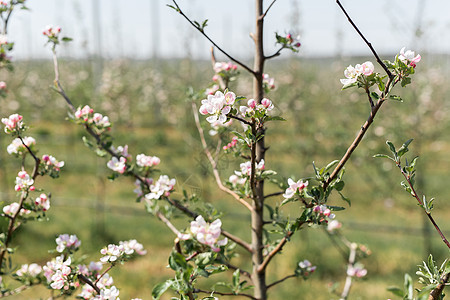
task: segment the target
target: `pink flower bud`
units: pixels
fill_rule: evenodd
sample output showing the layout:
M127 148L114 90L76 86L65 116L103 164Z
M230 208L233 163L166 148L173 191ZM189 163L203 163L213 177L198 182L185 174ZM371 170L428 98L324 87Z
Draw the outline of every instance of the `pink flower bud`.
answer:
M254 99L250 99L247 104L248 104L249 107L253 109L255 108L257 104L255 100Z

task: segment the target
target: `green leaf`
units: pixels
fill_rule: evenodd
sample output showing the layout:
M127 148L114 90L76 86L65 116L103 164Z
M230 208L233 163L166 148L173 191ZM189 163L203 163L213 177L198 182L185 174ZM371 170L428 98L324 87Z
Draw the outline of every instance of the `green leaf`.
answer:
M395 148L395 147L392 142L388 141L386 141L386 143L389 147L391 152L395 154L397 154L397 152Z
M389 287L386 289L395 295L403 298L404 292L403 290L397 287Z
M285 119L280 116L269 116L264 120L269 121L286 121Z
M409 145L413 140L414 139L410 139L404 143L400 148L398 151L398 156L401 157L407 152L409 151L408 147Z
M340 192L338 190L338 192L342 199L343 200L349 204L349 206L351 206L351 202L350 199L345 196Z
M380 98L378 94L375 92L371 92L371 97L377 100Z
M403 100L400 96L394 95L389 95L389 99L401 102L403 102Z
M341 211L346 209L343 207L335 206L331 206L327 205L327 209L328 208L332 211Z
M158 284L153 288L152 293L152 299L157 300L161 297L161 295L167 291L172 285L173 284L173 280L171 279L159 284Z
M62 37L62 41L65 42L69 42L73 40L72 38L68 37Z
M338 181L340 182L336 182L334 185L334 188L338 191L342 191L343 187L344 189L345 183L342 181Z
M323 169L327 172L339 162L339 160L335 160L331 162L324 168L326 169Z
M387 158L393 161L395 161L393 158L385 154L377 154L372 156L374 157L372 158Z
M233 273L232 280L232 284L234 288L238 287L240 279L240 270L238 269L234 272Z
M357 82L349 84L343 86L342 89L343 90L356 86L357 86Z

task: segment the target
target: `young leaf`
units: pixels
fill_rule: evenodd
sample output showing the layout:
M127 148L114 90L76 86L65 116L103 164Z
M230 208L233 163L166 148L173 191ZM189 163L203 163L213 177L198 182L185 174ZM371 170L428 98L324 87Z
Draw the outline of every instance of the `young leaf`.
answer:
M168 280L166 281L158 284L153 288L152 293L152 299L157 300L161 297L161 295L167 291L167 289L171 287L173 283L173 280Z

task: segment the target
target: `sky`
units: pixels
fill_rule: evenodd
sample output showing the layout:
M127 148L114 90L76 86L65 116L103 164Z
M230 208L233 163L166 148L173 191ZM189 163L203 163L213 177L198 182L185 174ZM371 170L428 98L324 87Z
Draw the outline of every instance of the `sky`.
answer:
M8 34L8 39L15 42L14 58L23 59L49 57L49 51L41 32L47 24L59 25L63 28L62 35L72 37L73 42L59 50L60 55L81 58L99 54L107 58L125 57L143 59L155 57L167 58L176 57L209 58L210 44L176 12L167 6L172 1L164 0L27 0L28 11L17 10L12 17ZM422 53L450 53L450 0L341 0L352 18L379 53L396 53L404 46ZM309 57L343 55L370 55L369 50L350 25L334 0L277 0L270 10L265 23L265 39L266 54L275 50L274 33L300 33L302 46L299 56ZM208 18L207 34L215 41L234 56L244 59L250 58L253 50L249 35L254 29L254 0L177 0L178 4L189 17L200 22ZM418 27L424 32L419 39L415 34ZM266 7L273 1L265 0Z

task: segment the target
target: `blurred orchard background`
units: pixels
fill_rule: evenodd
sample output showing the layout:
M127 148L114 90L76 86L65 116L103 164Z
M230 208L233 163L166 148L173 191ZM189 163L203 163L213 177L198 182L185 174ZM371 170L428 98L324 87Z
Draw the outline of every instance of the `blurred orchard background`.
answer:
M51 153L66 163L60 178L54 181L39 181L52 195L49 220L22 227L16 239L18 264L29 262L45 263L49 257L47 250L54 247L54 238L61 233L76 234L82 241L82 252L100 258L98 250L106 244L133 238L144 244L149 253L145 257L113 270L111 274L121 291L121 298L139 297L149 300L152 287L172 275L166 267L167 259L174 237L165 227L147 213L142 203L135 203L134 183L124 178L111 182L105 178L110 174L105 161L85 147L81 141L84 131L68 121L65 102L50 88L54 78L50 52L41 33L46 24L61 25L64 35L74 38L73 42L59 48L61 81L76 106L88 104L114 121L113 134L116 146L128 144L133 154L144 153L161 157L161 172L177 178L177 192L196 193L224 211L224 229L245 237L249 232L238 231L249 218L224 194L217 191L199 141L192 114L187 88L197 91L205 88L211 81L210 45L175 12L166 6L170 1L62 0L28 0L29 11L16 11L10 24L9 39L15 43L13 72L1 71L1 79L8 83L8 96L0 101L1 117L20 112L31 127L28 134L36 138L40 153ZM348 1L342 3L383 59L391 59L404 46L421 54L422 59L408 89L396 88L405 102L391 102L384 106L369 133L347 165L345 195L351 199L353 206L337 215L349 240L366 244L373 254L363 262L368 270L367 279L353 284L351 299L385 299L391 297L386 288L392 285L402 286L404 273L414 274L418 264L431 252L439 263L448 256L448 252L416 203L400 186L401 175L388 160L371 158L376 153L387 153L386 139L398 145L413 137L410 156L419 155L418 191L436 199L434 214L445 234L450 235L450 135L450 29L450 3L444 0ZM352 29L333 1L278 0L267 18L265 42L269 54L275 45L274 32L298 32L301 36L302 47L299 54L285 54L268 64L267 73L275 79L276 89L268 95L287 122L270 124L266 137L271 149L267 152L266 168L277 170L282 177L306 177L313 174L312 162L321 165L340 158L369 114L367 99L357 89L341 91L340 79L346 66L373 60L368 49ZM328 299L339 298L327 292L328 285L345 280L344 260L322 229L307 229L297 235L269 270L274 277L294 268L295 261L306 258L319 268L309 281L289 281L269 291L273 299ZM253 1L180 0L179 4L191 18L199 21L209 19L207 31L219 45L240 59L251 61L252 42L248 35L253 29ZM11 138L3 134L0 138L0 200L7 204L15 199L14 182L19 163L5 152ZM231 87L238 95L251 96L251 78L242 70L240 80ZM227 178L240 165L224 154L220 166L223 178ZM20 297L36 298L47 293L43 290L32 289ZM345 205L336 197L335 205ZM218 53L217 60L227 60Z

